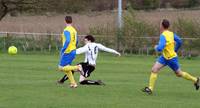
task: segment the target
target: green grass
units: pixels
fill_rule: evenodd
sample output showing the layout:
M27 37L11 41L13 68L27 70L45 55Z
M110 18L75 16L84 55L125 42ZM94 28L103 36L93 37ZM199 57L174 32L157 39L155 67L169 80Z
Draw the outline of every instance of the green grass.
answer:
M143 93L142 93L140 89L147 85L151 68L155 60L155 57L149 56L128 56L116 57L109 54L100 54L95 72L91 75L90 79L102 79L106 84L106 86L80 86L76 89L70 89L67 82L63 85L57 85L56 82L59 78L63 76L63 73L56 71L59 58L59 55L44 55L40 54L32 55L25 55L21 54L13 56L10 56L6 54L0 54L0 108L198 108L200 105L200 91L195 91L192 82L178 78L174 74L170 69L166 68L159 74L154 93L151 97ZM199 63L200 65L200 58L196 58L191 60L180 59L182 69L196 76L200 74ZM74 64L82 60L84 56L77 56ZM78 74L74 74L77 81L78 81Z

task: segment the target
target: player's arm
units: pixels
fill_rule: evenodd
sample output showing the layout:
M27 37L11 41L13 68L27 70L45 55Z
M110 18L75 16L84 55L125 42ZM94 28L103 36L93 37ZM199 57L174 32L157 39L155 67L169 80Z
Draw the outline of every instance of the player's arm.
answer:
M87 45L84 46L77 49L76 50L76 54L80 54L85 53L89 50L88 49Z
M121 54L115 50L110 48L108 48L104 46L101 44L97 44L98 48L103 51L111 53L116 54L120 56Z
M177 52L181 46L182 45L182 41L179 36L174 33L174 39L176 43L175 44L175 52Z
M160 52L164 49L166 44L166 40L164 36L162 35L161 35L159 40L159 44L155 46L155 50L159 52Z
M70 42L70 32L66 31L64 31L64 35L66 39L62 49L61 52L64 53L68 46Z

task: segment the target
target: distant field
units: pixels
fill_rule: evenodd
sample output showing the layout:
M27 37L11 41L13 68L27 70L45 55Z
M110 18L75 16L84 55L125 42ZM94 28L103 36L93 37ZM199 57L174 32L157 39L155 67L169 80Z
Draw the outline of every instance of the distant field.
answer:
M51 32L58 33L62 32L64 25L65 27L64 21L64 17L68 14L58 15L54 15L33 16L24 16L12 17L8 16L3 19L0 23L0 31L21 32L44 32L42 33ZM80 35L81 34L87 34L90 30L90 28L98 26L107 26L111 27L116 26L117 20L117 11L107 11L103 12L92 12L76 14L70 14L73 18L75 27L76 27ZM151 24L158 26L161 19L166 18L173 22L173 21L177 20L178 17L184 18L191 19L195 21L200 21L200 10L158 10L154 11L135 11L137 20L145 21Z
M200 105L200 91L195 91L191 82L178 78L166 67L160 74L158 78L154 94L152 96L148 96L139 90L148 84L149 74L152 64L155 60L155 57L149 56L128 56L116 57L109 54L103 54L101 53L98 59L97 67L95 71L91 76L91 79L102 79L106 84L106 86L80 86L76 89L70 89L67 82L63 85L56 85L56 81L64 74L56 71L59 57L56 55L45 55L39 54L10 56L6 54L0 54L0 108L198 108ZM183 70L187 71L194 75L200 75L200 71L199 66L200 62L200 58L195 58L191 60L181 59L180 62ZM78 56L74 63L76 63L82 60L84 56ZM77 81L78 79L78 74L74 74Z

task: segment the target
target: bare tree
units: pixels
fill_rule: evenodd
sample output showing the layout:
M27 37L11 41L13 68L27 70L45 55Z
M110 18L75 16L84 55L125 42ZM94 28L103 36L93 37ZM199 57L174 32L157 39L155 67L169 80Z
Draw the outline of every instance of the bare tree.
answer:
M9 13L13 11L17 11L21 12L36 8L34 4L38 3L37 2L37 0L0 0L0 21Z

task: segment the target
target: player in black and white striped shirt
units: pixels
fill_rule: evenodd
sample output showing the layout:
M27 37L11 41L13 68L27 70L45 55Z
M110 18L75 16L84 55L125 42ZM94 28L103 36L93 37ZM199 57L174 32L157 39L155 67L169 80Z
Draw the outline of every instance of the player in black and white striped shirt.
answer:
M80 78L79 80L80 84L93 85L100 85L105 84L100 80L96 80L98 81L92 80L87 80L86 78L90 76L91 72L93 72L94 71L96 66L96 62L98 55L99 50L115 54L119 56L120 56L122 55L118 52L110 48L108 48L99 43L95 43L95 38L93 37L94 36L88 35L84 37L85 46L82 47L77 49L76 52L76 54L80 54L85 53L85 58L84 62L78 63L80 64L77 64L82 66L82 71L80 73ZM58 82L62 84L63 83L69 78L65 75L62 79L58 81Z

